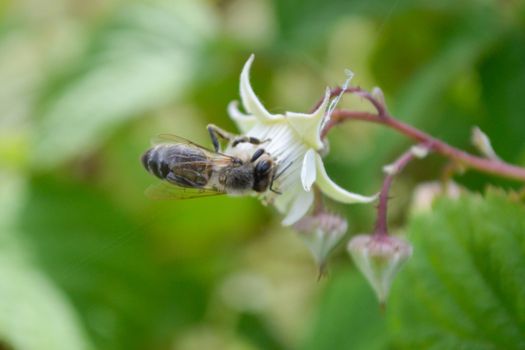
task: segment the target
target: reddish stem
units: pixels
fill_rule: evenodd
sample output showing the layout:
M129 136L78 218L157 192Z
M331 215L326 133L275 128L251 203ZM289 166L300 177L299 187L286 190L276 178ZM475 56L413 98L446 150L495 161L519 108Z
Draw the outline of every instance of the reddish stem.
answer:
M329 121L325 125L321 133L323 139L333 126L348 120L359 120L381 124L389 127L420 143L424 143L435 152L469 167L479 171L507 178L525 182L525 168L512 165L497 159L491 159L475 156L452 146L426 133L400 121L391 116L387 111L382 101L379 101L369 93L356 87L345 89L344 93L353 93L363 97L370 101L377 111L377 114L367 112L343 110L339 109L334 110ZM332 97L338 94L342 91L340 87L332 90Z
M414 154L411 148L409 150L402 154L394 163L389 166L390 168L384 180L379 196L379 201L377 207L377 218L374 233L379 236L384 236L388 235L387 216L387 204L389 197L389 193L391 185L395 176L414 158Z

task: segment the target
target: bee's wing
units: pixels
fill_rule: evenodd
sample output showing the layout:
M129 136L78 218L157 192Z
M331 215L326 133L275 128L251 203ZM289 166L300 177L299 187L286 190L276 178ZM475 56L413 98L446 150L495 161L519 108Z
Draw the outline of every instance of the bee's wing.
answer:
M235 158L223 153L216 152L210 149L195 143L189 140L179 136L165 133L166 134L160 134L153 138L151 141L153 145L166 144L183 144L187 146L199 149L203 151L209 159L208 161L212 161L218 165L225 164L230 164ZM189 160L188 162L181 161L178 165L191 164L189 163L195 164L200 162L198 161ZM178 155L179 158L184 157L184 155Z
M164 133L165 134L160 134L154 137L151 141L152 145L167 144L184 144L192 146L197 148L202 149L208 152L213 152L212 150L191 141L185 138L176 135Z
M226 193L214 189L208 188L190 188L182 187L171 184L164 182L159 182L148 187L145 192L146 196L152 199L160 200L175 199L188 199L202 197L221 195Z

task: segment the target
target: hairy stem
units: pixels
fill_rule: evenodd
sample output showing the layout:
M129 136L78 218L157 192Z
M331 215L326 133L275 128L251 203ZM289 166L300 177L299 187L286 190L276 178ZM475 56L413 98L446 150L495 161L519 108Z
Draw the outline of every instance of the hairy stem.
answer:
M377 208L377 218L374 232L376 235L383 236L388 235L387 214L387 204L389 197L390 188L394 178L415 156L412 148L401 155L395 162L388 166L386 172L387 174L383 182L379 197Z
M502 161L498 159L491 159L475 156L452 146L424 132L398 120L391 116L385 107L384 102L379 100L371 94L359 88L353 87L345 90L344 92L358 95L368 100L373 105L376 110L377 114L366 112L337 109L334 110L329 121L325 125L321 134L323 139L333 126L349 120L358 120L385 125L418 142L426 145L433 151L472 169L498 176L525 182L525 168L519 167ZM340 87L332 90L333 97L343 91Z

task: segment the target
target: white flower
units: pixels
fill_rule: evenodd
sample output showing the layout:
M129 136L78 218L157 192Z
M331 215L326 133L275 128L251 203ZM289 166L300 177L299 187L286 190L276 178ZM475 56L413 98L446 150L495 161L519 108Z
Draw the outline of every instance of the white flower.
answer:
M264 146L265 150L278 162L276 173L284 172L275 180L274 187L283 194L276 194L269 191L262 196L265 202L275 204L278 210L286 215L283 221L283 225L290 225L296 222L305 215L311 206L314 198L312 187L314 182L326 196L343 203L365 203L373 201L377 196L365 196L349 192L337 185L328 177L319 152L323 149L324 145L320 135L322 126L325 120L330 97L330 90L326 90L325 98L317 110L310 114L287 112L283 114L272 114L267 111L255 94L250 84L249 72L255 55L251 55L242 71L240 81L240 93L243 106L248 115L239 111L237 102L233 101L228 107L228 112L237 125L242 134L264 140L271 139Z

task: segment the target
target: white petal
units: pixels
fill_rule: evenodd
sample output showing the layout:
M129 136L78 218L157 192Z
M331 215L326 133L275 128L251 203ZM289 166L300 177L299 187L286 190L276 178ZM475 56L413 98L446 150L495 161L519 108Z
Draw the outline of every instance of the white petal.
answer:
M301 180L303 187L305 191L310 191L312 186L315 181L316 177L316 168L315 153L316 153L313 149L309 149L306 153L303 159L303 162L301 170Z
M262 122L270 121L276 119L280 119L279 116L275 116L269 113L262 104L257 97L254 92L250 84L249 77L249 73L252 63L254 59L253 53L245 64L243 69L241 73L240 86L240 92L242 103L244 107L247 112L253 115Z
M230 117L235 123L240 131L244 134L248 132L256 124L257 120L254 116L250 115L246 115L240 112L238 108L238 104L237 101L232 101L228 106L228 113Z
M326 109L328 105L330 96L330 89L327 88L324 99L316 111L310 114L287 112L286 117L290 125L302 140L310 146L317 150L321 149L324 146L320 136L323 123L325 116Z
M280 213L285 214L287 213L288 209L291 205L291 204L295 199L295 198L299 192L300 191L302 191L301 186L295 186L291 188L289 188L281 194L277 195L276 196L274 201L273 202L274 205Z
M333 182L328 176L324 167L321 157L316 152L316 157L317 177L316 184L325 195L337 201L344 203L355 203L357 202L366 203L374 201L377 197L377 195L371 196L365 196L358 194L353 193L345 190Z
M308 192L300 191L299 193L288 210L287 216L283 219L282 224L286 226L292 225L304 216L312 205L314 198L313 192Z

